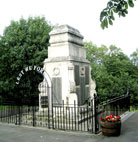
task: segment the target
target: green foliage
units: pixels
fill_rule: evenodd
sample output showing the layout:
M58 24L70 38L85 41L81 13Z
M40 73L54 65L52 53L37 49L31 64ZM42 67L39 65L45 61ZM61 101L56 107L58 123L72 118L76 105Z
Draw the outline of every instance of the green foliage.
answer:
M138 49L136 49L136 51L131 54L130 58L131 60L132 65L133 63L131 74L133 75L131 75L133 79L131 83L133 84L131 90L131 103L134 104L138 104ZM137 95L134 95L135 94Z
M92 77L96 82L96 90L99 95L100 93L100 97L105 99L109 96L113 94L118 94L122 95L126 93L127 92L127 88L130 88L131 102L132 103L138 103L138 86L137 88L138 80L138 66L136 66L136 58L138 54L137 55L135 51L132 55L130 60L123 52L122 52L120 48L116 48L118 47L111 45L108 49L107 47L103 45L100 47L98 47L91 42L88 42L84 44L84 48L86 48L87 56L87 58L90 62L92 70Z
M1 95L10 96L14 94L16 78L22 69L23 69L28 66L33 65L40 66L42 67L44 59L47 58L48 51L47 50L49 43L49 32L51 31L52 27L45 19L44 17L36 17L34 18L30 17L26 20L22 18L18 21L11 21L11 24L7 27L6 27L2 37L0 37L0 91Z
M113 21L115 20L114 13L119 15L120 18L121 16L124 17L128 14L128 6L130 7L134 7L134 0L109 0L108 4L107 2L107 7L103 9L100 15L101 27L103 28L101 29L108 28L109 23L111 25L113 25Z
M132 53L130 57L131 57L132 64L136 66L138 66L138 47L135 52Z

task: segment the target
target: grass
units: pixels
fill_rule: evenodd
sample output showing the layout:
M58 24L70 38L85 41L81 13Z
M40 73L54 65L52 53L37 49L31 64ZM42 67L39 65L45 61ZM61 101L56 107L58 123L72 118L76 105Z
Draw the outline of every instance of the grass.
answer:
M4 110L8 109L12 109L19 108L20 107L21 109L26 108L32 108L25 105L24 106L18 106L6 105L0 105L0 110L6 109ZM37 108L37 106L34 107Z
M130 112L138 112L138 108L137 110L130 110Z
M130 106L130 112L138 112L138 106Z
M4 109L8 109L12 107L9 106L1 105L0 108L0 110Z

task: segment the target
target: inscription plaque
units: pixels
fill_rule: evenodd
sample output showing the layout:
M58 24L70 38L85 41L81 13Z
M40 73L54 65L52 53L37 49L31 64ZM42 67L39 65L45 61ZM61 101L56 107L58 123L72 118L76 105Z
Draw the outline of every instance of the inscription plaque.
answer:
M53 91L53 103L55 103L58 104L56 103L61 104L62 102L62 78L60 77L54 77L53 79L52 77Z
M80 74L79 65L75 65L75 78L76 86L80 85Z
M85 67L85 82L87 86L89 83L89 67Z

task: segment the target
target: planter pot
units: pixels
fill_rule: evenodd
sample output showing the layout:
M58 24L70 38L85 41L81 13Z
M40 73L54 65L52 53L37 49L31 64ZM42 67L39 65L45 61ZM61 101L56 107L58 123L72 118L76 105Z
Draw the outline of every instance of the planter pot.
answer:
M113 122L108 122L100 121L101 126L103 135L108 136L119 136L121 131L121 121Z

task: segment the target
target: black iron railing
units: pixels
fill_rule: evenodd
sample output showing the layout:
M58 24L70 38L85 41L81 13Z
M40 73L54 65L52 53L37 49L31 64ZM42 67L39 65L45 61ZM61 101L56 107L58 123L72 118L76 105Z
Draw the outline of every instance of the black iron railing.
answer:
M52 110L53 111L49 110L48 106L40 109L38 103L35 106L33 103L33 106L25 104L20 105L16 105L16 103L5 102L1 102L0 109L0 122L7 123L13 123L17 125L30 125L40 127L47 127L47 128L64 130L73 131L80 131L84 132L97 133L101 131L99 122L100 116L110 115L111 114L116 115L120 115L129 110L130 108L130 98L128 93L125 95L116 97L111 99L107 99L106 101L100 102L98 98L100 98L94 94L94 98L88 101L86 105L80 106L77 105L75 101L73 105L66 105L63 100L62 104L53 104Z
M63 102L62 105L54 105L53 108L53 128L56 129L66 130L77 131L92 132L93 134L93 128L94 116L93 118L94 110L93 105L89 105L87 104L83 106L77 106L75 102L74 103L73 105L65 105L63 100Z
M96 120L95 127L95 131L96 129L95 133L97 133L101 131L101 129L99 121L101 116L111 115L112 114L116 116L124 114L126 111L130 111L130 97L128 91L126 95L118 96L114 98L106 100L107 101L99 102L98 97L95 96L95 122Z

